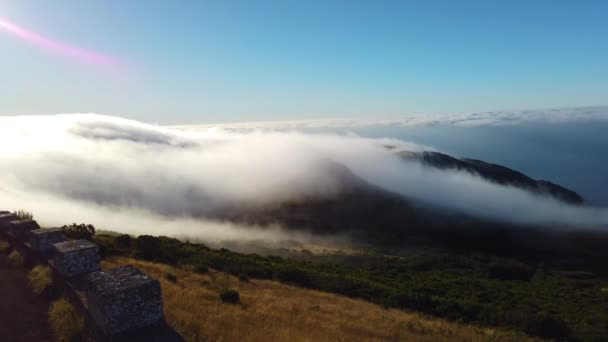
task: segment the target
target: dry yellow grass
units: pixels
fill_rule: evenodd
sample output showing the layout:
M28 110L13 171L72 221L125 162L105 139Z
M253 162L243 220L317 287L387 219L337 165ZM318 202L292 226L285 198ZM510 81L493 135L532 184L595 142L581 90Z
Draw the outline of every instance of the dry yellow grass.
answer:
M83 331L84 327L84 319L74 307L67 300L62 298L52 303L49 309L49 322L52 330L57 341L71 341Z
M384 308L367 302L327 293L290 286L271 281L257 280L242 282L235 277L211 270L208 274L198 274L179 268L121 257L108 259L103 262L104 269L131 264L159 280L162 288L167 322L188 341L477 341L521 341L530 339L525 335L500 329L484 328L425 317L419 314ZM222 288L234 288L240 293L241 305L223 304L217 295ZM178 282L171 282L163 276L168 273L175 274Z
M24 264L24 259L23 255L16 250L13 250L9 255L9 259L12 264L16 266L20 266Z
M52 276L52 271L49 266L41 265L36 265L28 274L28 282L33 293L37 295L42 294L45 290L51 286L53 281Z
M0 253L7 253L10 249L10 243L4 239L0 237Z

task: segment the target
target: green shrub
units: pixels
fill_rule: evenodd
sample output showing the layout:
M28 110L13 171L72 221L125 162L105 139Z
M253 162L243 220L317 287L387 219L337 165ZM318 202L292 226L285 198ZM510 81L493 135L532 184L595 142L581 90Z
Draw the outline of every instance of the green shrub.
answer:
M166 279L171 282L176 283L177 281L177 276L173 274L170 273L166 273L165 275L165 279Z
M207 266L205 265L199 264L194 266L194 270L196 273L205 274L209 272L209 270Z
M531 335L549 339L568 340L571 335L570 329L565 321L558 317L544 312L542 312L527 318L524 324L524 331Z
M83 224L85 223L78 224L74 223L70 225L65 225L61 227L65 233L68 238L73 239L80 240L78 239L92 240L95 234L95 227L90 224Z
M489 268L489 277L496 279L503 280L530 280L534 276L535 270L528 266L522 263L514 261L502 261L491 264Z
M232 304L238 304L240 301L240 297L239 293L235 290L231 289L225 289L220 292L219 296L222 301L222 302Z
M563 272L564 276L565 276L572 279L583 280L588 280L593 279L596 277L594 273L590 272L582 271L572 271L568 272Z
M158 260L162 259L161 248L161 243L159 238L148 235L141 235L136 238L135 242L135 246L136 256L144 259L151 260Z
M310 285L311 281L309 274L305 271L298 269L288 268L284 268L276 271L275 275L278 280L285 283L293 284L307 287Z
M131 236L127 234L123 234L114 238L114 243L117 247L122 248L130 248L133 240Z
M240 280L238 281L245 282L249 282L249 277L248 279L247 275L243 274L239 274L238 279Z

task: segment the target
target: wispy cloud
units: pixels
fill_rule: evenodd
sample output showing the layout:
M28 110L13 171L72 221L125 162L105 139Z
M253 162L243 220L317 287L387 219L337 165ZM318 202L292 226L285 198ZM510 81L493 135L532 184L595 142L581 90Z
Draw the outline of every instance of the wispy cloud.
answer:
M567 108L539 110L503 111L484 112L463 114L435 114L407 116L399 118L386 119L370 118L320 119L302 120L268 121L178 126L173 127L184 130L210 130L220 128L231 131L244 132L255 130L296 130L320 128L342 128L372 126L402 126L406 127L439 125L472 127L476 126L513 125L532 122L549 123L578 122L600 120L608 120L608 106Z

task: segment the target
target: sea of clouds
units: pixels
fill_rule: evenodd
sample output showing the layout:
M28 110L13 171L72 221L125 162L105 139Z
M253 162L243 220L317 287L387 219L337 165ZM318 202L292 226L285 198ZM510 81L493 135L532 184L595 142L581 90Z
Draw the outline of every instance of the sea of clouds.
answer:
M217 124L207 124L180 126L173 127L188 130L206 130L217 127L234 132L247 132L261 129L266 130L301 130L321 128L338 128L378 126L414 127L419 126L449 126L470 127L516 125L531 123L558 123L608 121L608 106L596 106L592 107L563 108L511 111L500 111L469 113L457 113L412 115L395 118L348 118L314 119L295 120L244 122Z
M431 169L414 162L406 162L394 154L395 150L421 151L433 148L393 139L373 139L352 135L304 133L293 127L280 130L248 125L245 130L221 125L163 127L114 117L89 114L0 117L0 208L7 210L25 209L31 211L41 224L51 226L80 222L92 223L99 228L134 234L155 234L211 240L264 240L307 239L307 234L288 231L281 227L252 227L214 220L214 213L227 208L255 208L314 197L335 196L346 187L339 174L328 172L327 161L344 165L356 176L369 183L425 204L459 211L472 215L509 222L603 229L608 226L607 209L572 206L512 187L497 185L465 172ZM396 147L390 151L387 145Z

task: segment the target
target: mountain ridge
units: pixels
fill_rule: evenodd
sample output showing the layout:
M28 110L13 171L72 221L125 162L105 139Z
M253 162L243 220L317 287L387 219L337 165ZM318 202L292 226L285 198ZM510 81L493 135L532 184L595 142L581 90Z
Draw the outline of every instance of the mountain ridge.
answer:
M466 158L459 159L443 153L431 151L414 152L408 151L402 151L396 153L405 160L412 160L420 162L426 166L444 170L449 169L462 170L481 177L484 179L497 184L513 186L538 194L548 196L568 204L572 204L581 205L585 203L584 198L574 191L549 181L540 179L536 180L520 172L502 165L488 162L476 159Z

